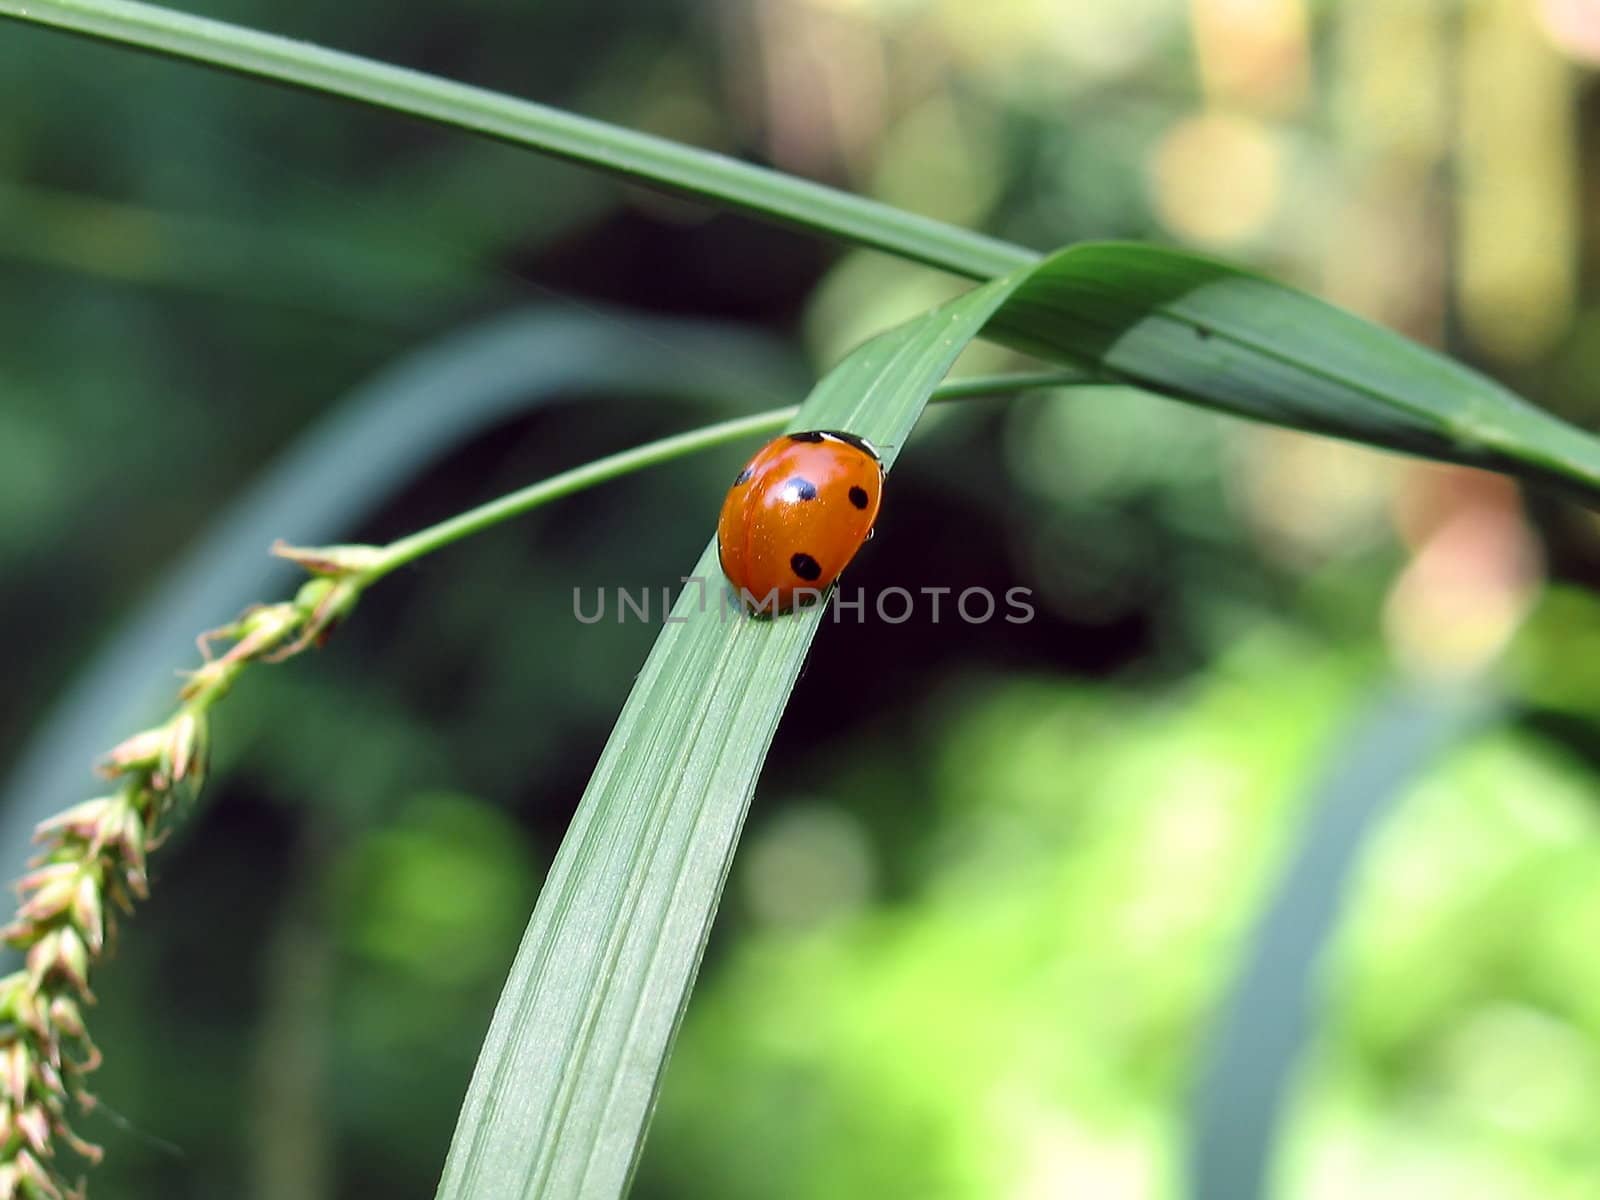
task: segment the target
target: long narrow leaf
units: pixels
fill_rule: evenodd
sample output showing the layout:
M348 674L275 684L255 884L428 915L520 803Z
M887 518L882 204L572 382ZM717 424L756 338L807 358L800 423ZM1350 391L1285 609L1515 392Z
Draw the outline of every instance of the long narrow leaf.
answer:
M463 1109L438 1195L446 1198L619 1196L635 1166L659 1077L702 952L755 781L781 713L824 609L759 622L740 615L723 582L712 545L695 567L624 708L551 870L496 1013ZM880 336L854 353L819 385L801 410L798 428L849 428L882 445L890 462L937 383L1013 286L1009 279L978 288L926 318Z
M561 848L501 998L459 1121L438 1195L443 1200L615 1197L624 1192L642 1146L646 1123L765 753L821 615L819 610L762 623L723 614L714 547L706 548L685 591L638 679ZM862 346L825 379L802 409L797 427L850 429L890 446L900 446L946 367L982 331L1044 355L1084 363L1184 400L1397 449L1486 464L1558 481L1590 497L1600 494L1600 444L1479 377L1398 337L1278 285L1189 256L1140 246L1077 247L991 283Z
M1552 480L1580 493L1595 482L1593 450L1581 435L1518 404L1510 394L1398 337L1374 338L1371 326L1305 296L1217 263L1148 246L1080 246L1029 282L990 335L1064 362L1099 365L1146 388L1281 424ZM663 188L738 207L761 216L881 249L977 279L1037 262L1031 251L806 181L507 96L304 43L129 0L0 0L0 15L338 96L487 135ZM1429 397L1449 396L1443 408Z
M987 278L1036 259L1031 251L854 195L707 152L501 94L290 39L130 0L0 0L1 15L348 99L445 124L582 163L639 182L741 208L784 223L877 248L973 278Z
M1202 257L1140 244L1096 243L1066 248L1024 279L985 335L1043 357L1085 366L1151 391L1274 424L1314 431L1397 451L1495 469L1549 483L1592 504L1600 493L1600 444L1590 435L1527 403L1492 381L1403 337L1286 286Z

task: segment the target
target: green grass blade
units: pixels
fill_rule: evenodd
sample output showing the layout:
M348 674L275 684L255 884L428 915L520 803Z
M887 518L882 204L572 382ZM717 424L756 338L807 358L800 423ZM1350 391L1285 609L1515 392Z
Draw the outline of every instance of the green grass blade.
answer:
M825 186L509 96L290 39L129 0L0 0L0 15L359 102L448 125L595 167L637 182L747 210L790 225L886 251L973 278L988 278L1037 259L1031 251Z
M1600 442L1528 403L1494 382L1422 346L1291 288L1208 259L1142 244L1081 244L1057 253L1023 283L998 315L987 335L1040 356L1091 368L1145 389L1270 423L1318 432L1393 450L1499 470L1549 484L1591 505L1600 494Z
M1151 390L1280 424L1542 478L1584 493L1598 478L1589 439L1538 412L1471 372L1294 291L1207 260L1142 245L1093 245L1074 248L1027 282L990 335L1061 361L1094 365ZM1 15L357 101L476 132L617 174L978 278L988 277L1038 261L1031 251L806 181L507 96L288 39L128 0L0 0Z
M1058 360L1104 368L1139 386L1267 421L1551 480L1583 492L1599 479L1589 441L1477 376L1392 335L1377 338L1371 326L1298 293L1214 262L1153 247L1095 244L1076 248L1024 285L990 335ZM0 0L1 15L358 101L475 132L599 168L633 180L702 198L980 279L1038 261L1030 251L806 181L514 98L281 37L126 0Z
M816 611L763 623L721 614L717 598L725 592L712 546L702 556L691 577L706 581L706 602L693 584L684 592L635 685L557 858L500 1001L463 1109L438 1194L441 1200L616 1197L625 1190L763 759L821 615ZM1138 246L1077 247L989 284L866 344L830 373L802 408L796 427L851 429L891 448L900 446L947 366L979 332L1193 402L1394 449L1496 466L1600 495L1600 444L1474 374L1398 337L1283 287L1191 256Z
M698 963L761 764L821 616L821 609L763 622L722 610L725 588L713 546L707 546L686 586L633 689L555 861L497 1010L466 1100L438 1194L448 1200L621 1195L633 1171L656 1086ZM1005 296L1009 284L999 281L968 293L927 318L873 339L828 375L803 406L796 428L850 428L881 445L890 462L947 368Z

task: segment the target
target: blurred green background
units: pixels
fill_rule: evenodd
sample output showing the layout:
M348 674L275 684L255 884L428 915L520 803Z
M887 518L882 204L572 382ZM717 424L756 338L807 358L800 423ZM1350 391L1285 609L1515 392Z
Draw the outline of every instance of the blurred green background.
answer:
M1600 633L1594 517L1503 483L1108 390L959 405L930 414L896 470L876 539L846 579L852 587L1032 588L1031 624L867 621L824 627L769 760L639 1173L638 1197L1241 1199L1254 1138L1275 1197L1558 1198L1600 1195ZM1461 357L1580 424L1600 427L1600 4L1592 0L806 0L397 4L228 1L201 10L737 154L1043 249L1085 238L1148 238L1237 258ZM702 210L455 133L13 25L0 25L0 616L8 635L0 766L18 761L69 684L229 505L358 385L409 354L527 307L674 355L755 409L798 397L705 337L689 345L645 322L669 314L777 339L819 372L857 340L961 286L929 272ZM95 1194L131 1198L430 1197L489 1014L549 859L655 631L644 623L576 623L572 589L671 586L705 541L743 445L625 480L450 550L384 585L321 655L253 675L217 714L218 776L154 868L155 890L97 980L103 1114L84 1124L110 1151ZM493 423L388 494L347 538L386 539L568 465L727 412L727 402L625 399L575 386L556 403ZM1302 982L1315 998L1307 1043L1250 1038L1297 1009ZM1211 1050L1224 1011L1247 1035L1228 1052ZM1305 962L1252 932L1276 920ZM1234 987L1249 962L1277 992ZM1323 954L1317 906L1337 914ZM1307 835L1339 817L1345 842ZM972 369L1009 363L979 347Z

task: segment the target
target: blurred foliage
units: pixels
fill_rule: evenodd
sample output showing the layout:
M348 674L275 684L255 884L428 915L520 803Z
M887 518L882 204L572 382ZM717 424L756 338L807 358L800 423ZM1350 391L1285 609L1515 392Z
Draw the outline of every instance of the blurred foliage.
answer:
M1588 1197L1600 1189L1600 1022L1595 635L1600 554L1593 517L1489 481L1107 391L931 413L906 456L852 587L1032 587L1039 614L1030 625L848 622L823 634L781 730L640 1172L639 1196L1180 1196L1186 1096L1217 1004L1304 813L1308 785L1366 700L1396 674L1505 694L1507 714L1401 796L1353 887L1278 1168L1282 1196ZM783 0L415 8L240 1L203 10L748 156L1044 248L1084 237L1150 237L1238 257L1474 362L1577 422L1598 425L1596 7L1553 0L1152 0L1062 5L1039 0ZM13 636L0 712L0 761L10 761L65 680L239 488L354 385L406 351L510 304L608 302L761 326L809 347L817 363L956 286L929 273L650 196L500 147L317 99L7 25L0 54L0 619ZM575 624L571 589L667 587L702 544L741 447L632 478L466 544L387 583L318 659L254 677L217 714L220 776L208 802L155 862L154 891L98 985L106 1163L96 1188L120 1197L430 1196L477 1047L540 877L655 631L640 623ZM693 405L614 405L598 398L511 421L451 455L351 537L391 537L554 470L701 419Z

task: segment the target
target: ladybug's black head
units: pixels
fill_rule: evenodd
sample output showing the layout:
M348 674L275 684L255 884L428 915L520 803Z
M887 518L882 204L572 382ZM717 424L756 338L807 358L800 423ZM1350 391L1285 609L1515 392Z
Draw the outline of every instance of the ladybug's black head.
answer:
M790 440L811 443L819 443L825 440L835 440L851 446L866 454L881 464L881 456L875 447L863 437L849 432L837 430L819 430L794 433L789 435Z

